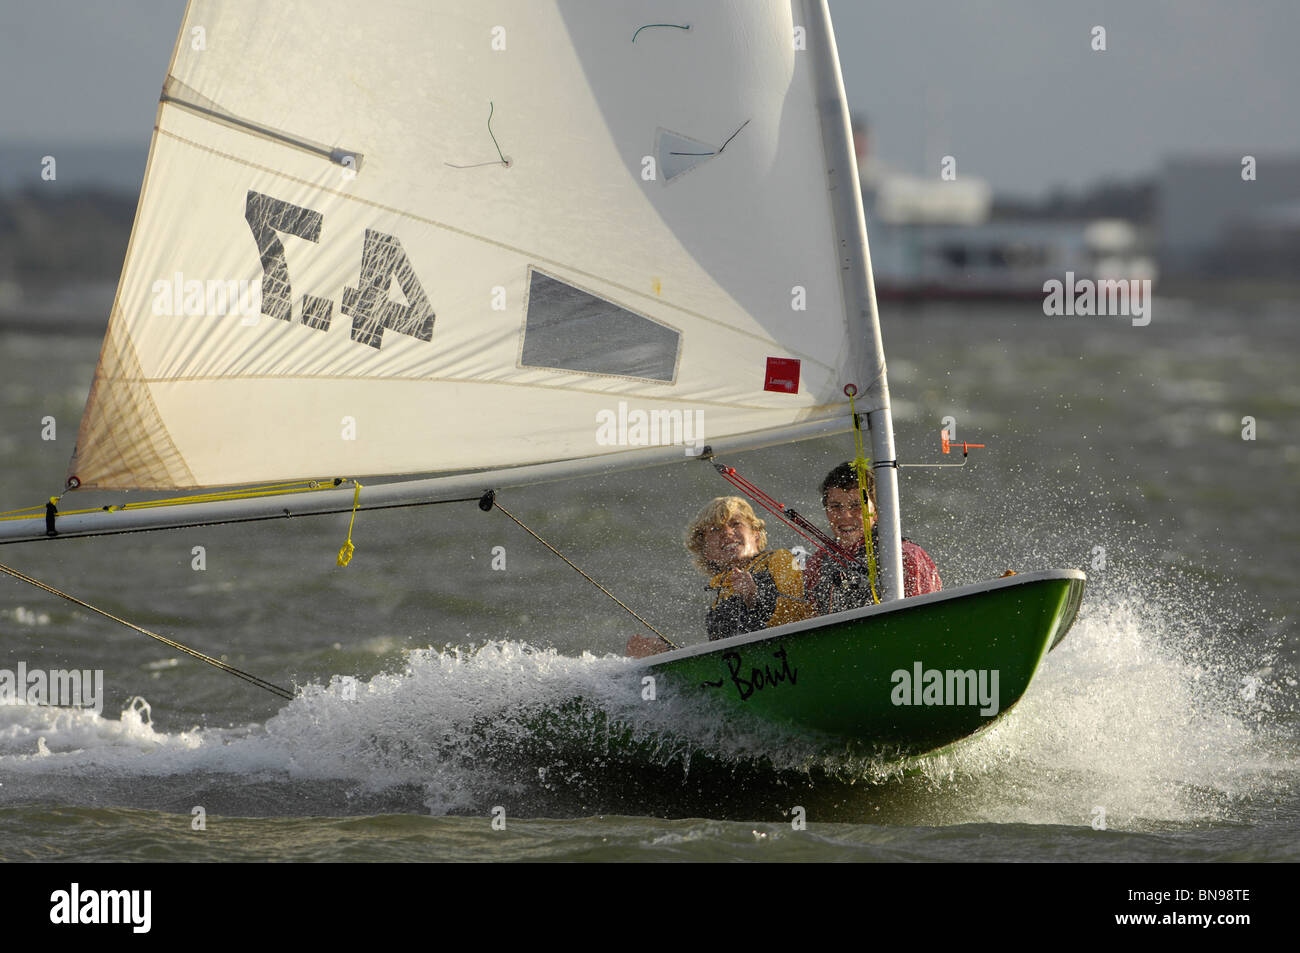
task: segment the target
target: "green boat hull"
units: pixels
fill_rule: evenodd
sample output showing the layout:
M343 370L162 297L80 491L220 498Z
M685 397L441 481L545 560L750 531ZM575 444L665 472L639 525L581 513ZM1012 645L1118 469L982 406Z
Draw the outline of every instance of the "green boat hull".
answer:
M644 660L665 691L704 695L716 701L723 715L769 722L807 735L812 747L899 758L934 751L990 727L1023 697L1045 655L1066 635L1078 612L1086 577L1076 569L1019 574L980 584L800 622L675 651Z

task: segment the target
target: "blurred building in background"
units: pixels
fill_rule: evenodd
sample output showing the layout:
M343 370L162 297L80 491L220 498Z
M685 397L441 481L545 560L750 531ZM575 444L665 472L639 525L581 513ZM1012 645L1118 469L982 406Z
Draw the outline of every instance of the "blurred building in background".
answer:
M855 119L855 136L876 284L881 298L1041 298L1046 280L1063 280L1068 272L1081 279L1158 279L1165 294L1250 293L1300 295L1300 157L1257 157L1254 180L1242 179L1242 156L1168 159L1159 173L1133 182L1103 181L1076 192L1056 191L1041 199L1024 200L995 195L987 182L962 169L952 181L909 174L883 162L871 151L866 124ZM146 155L144 148L60 146L57 180L42 179L44 149L0 144L0 319L6 323L100 327L111 305L131 226Z
M1175 158L1166 162L1160 177L1160 267L1165 274L1177 278L1300 280L1300 158L1255 157L1253 179L1243 178L1243 163L1241 155L1219 158Z
M882 298L997 298L1042 297L1044 282L1073 273L1077 279L1153 279L1157 270L1151 253L1152 235L1141 202L1124 210L1134 212L1132 219L1099 214L1084 203L999 206L987 181L962 172L953 179L922 178L895 170L872 154L866 122L855 118L854 137L860 171L876 287Z

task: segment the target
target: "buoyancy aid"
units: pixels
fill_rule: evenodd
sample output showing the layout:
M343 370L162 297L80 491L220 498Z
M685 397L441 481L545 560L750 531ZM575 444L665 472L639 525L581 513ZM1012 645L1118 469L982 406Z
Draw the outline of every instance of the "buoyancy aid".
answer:
M711 577L709 588L717 594L707 614L706 625L710 641L813 617L817 613L804 600L803 574L790 550L770 550L760 553L740 568L753 576L757 590L753 603L747 606L742 597L730 586L730 569Z

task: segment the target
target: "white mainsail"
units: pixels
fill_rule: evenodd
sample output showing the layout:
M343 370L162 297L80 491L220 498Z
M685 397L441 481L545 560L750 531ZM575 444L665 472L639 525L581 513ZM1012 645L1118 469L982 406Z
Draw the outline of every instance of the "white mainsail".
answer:
M67 479L70 489L185 489L321 478L463 473L368 489L364 507L662 461L686 448L738 449L847 429L846 384L869 419L880 510L884 598L901 597L901 557L889 398L856 171L835 44L824 0L593 3L585 0L500 0L474 3L390 1L366 4L364 28L356 28L357 6L343 0L190 0L165 85L130 246ZM275 498L175 505L161 518L94 512L0 524L0 541L291 515ZM293 513L337 511L337 493L296 496Z
M192 0L164 92L133 237L69 475L83 487L174 489L326 476L425 473L597 458L637 447L775 433L804 423L847 424L844 384L857 384L861 411L881 408L883 376L864 314L846 312L812 59L790 3L385 3L366 6L366 30L355 30L356 5L335 0Z

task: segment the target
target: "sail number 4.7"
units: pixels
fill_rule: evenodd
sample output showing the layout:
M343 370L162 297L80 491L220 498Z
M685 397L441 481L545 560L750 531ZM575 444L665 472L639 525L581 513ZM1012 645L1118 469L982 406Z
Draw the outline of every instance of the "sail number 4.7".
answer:
M357 287L344 287L340 312L352 318L351 339L378 349L381 345L385 329L430 342L435 316L427 297L399 240L395 236L366 228ZM257 243L263 271L262 288L262 312L279 320L292 321L292 291L284 247L278 233L291 235L319 244L323 214L250 190L247 194L245 217ZM329 329L333 314L333 300L303 293L299 322L323 332ZM408 304L402 305L388 298L388 287L395 276Z

